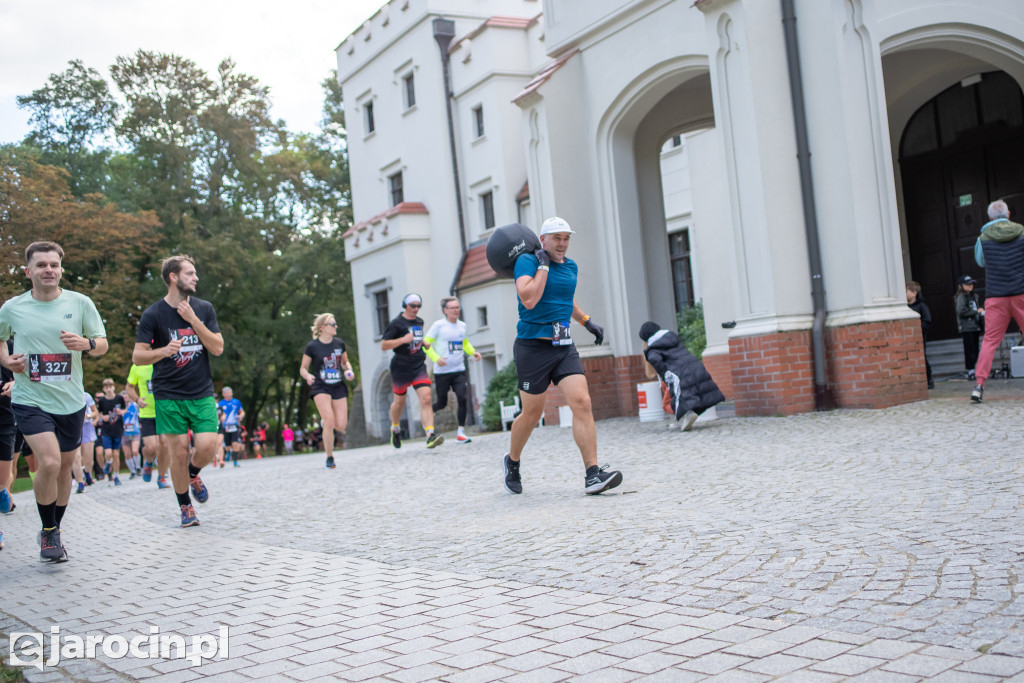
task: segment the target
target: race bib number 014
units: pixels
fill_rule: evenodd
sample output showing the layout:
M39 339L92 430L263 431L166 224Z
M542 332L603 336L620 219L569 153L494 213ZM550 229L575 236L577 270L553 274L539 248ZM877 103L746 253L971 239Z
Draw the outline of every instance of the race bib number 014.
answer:
M72 365L70 353L61 353L57 354L29 354L29 380L37 382L47 382L70 381Z

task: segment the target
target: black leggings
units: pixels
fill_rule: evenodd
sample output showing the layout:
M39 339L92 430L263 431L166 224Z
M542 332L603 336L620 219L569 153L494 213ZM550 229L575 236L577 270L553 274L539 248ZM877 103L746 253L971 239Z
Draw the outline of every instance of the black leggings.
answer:
M963 341L963 345L965 358L965 366L968 371L974 371L979 352L979 341L980 331L973 331L971 332L962 332L961 335Z
M447 407L449 387L455 392L457 399L457 418L459 427L464 427L468 411L468 399L466 371L450 373L435 373L434 377L437 393L437 400L432 406L435 413Z

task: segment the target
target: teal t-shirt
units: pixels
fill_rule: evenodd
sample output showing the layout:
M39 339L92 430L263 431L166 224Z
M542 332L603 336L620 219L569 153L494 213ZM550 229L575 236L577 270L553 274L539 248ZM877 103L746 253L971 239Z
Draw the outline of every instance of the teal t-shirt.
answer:
M519 320L517 327L517 337L523 339L546 338L552 337L552 324L556 322L566 322L571 320L578 268L573 260L566 258L564 263L550 262L546 285L540 300L533 309L527 309L519 298L518 302ZM527 253L517 257L514 268L514 278L536 275L539 263L535 255Z
M14 336L14 354L26 354L28 362L25 372L15 374L15 383L12 393L12 403L36 407L54 415L68 415L85 407L83 392L82 351L68 351L60 339L61 331L67 331L89 338L106 337L104 323L90 298L64 288L55 300L44 302L35 300L30 291L9 300L0 307L0 341Z

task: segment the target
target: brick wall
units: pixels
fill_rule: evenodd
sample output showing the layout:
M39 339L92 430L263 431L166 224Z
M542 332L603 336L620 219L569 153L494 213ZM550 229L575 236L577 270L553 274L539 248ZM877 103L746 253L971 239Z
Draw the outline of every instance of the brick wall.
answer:
M729 344L730 352L729 356L735 405L737 415L786 415L814 411L814 396L813 365L811 355L811 332L807 331L781 332L756 336L730 339Z
M834 402L839 407L862 408L880 408L928 398L923 345L919 320L899 320L868 323L826 329L826 342L828 353L828 378Z
M726 398L726 400L733 400L735 393L734 394L730 357L727 352L718 354L706 354L702 357L702 361L715 382Z

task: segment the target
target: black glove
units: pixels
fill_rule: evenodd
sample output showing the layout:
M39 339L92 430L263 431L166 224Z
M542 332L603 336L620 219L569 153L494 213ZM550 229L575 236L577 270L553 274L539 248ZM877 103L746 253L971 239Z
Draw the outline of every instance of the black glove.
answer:
M538 261L538 266L549 266L550 262L550 258L545 249L542 248L535 251L534 254Z
M604 328L597 324L593 320L588 318L584 323L584 327L595 336L595 344L600 346L603 342L604 336Z

